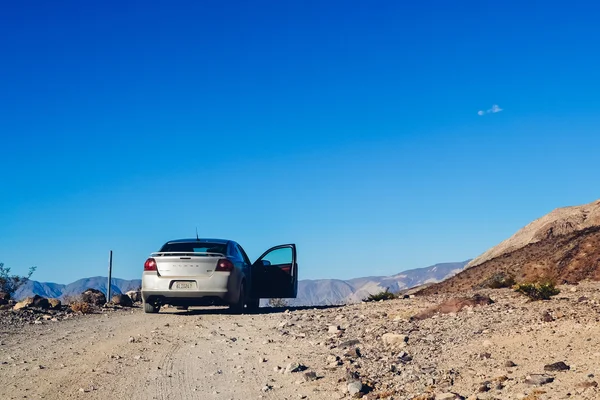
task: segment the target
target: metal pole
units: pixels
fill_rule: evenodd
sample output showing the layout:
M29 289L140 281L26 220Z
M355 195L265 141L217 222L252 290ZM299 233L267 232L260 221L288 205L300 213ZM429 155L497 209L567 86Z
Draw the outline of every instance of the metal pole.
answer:
M112 268L113 254L112 250L110 250L109 257L109 264L108 277L107 296L107 302L111 302L111 288L112 272Z

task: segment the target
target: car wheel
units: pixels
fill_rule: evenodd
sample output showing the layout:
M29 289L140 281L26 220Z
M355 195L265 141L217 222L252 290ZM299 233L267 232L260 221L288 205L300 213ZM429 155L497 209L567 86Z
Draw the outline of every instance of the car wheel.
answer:
M144 302L144 312L147 313L158 313L160 309L160 305L152 305L154 304Z
M230 305L230 311L233 313L238 314L242 314L244 310L245 300L245 284L241 284L240 291L238 301L235 303Z
M259 310L260 306L260 299L258 298L252 298L250 299L249 299L247 303L246 302L247 307L250 312L256 312Z

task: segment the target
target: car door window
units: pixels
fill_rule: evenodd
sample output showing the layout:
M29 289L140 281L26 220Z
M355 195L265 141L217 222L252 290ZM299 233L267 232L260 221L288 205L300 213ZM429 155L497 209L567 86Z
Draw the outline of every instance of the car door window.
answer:
M284 265L288 265L292 263L293 254L292 253L292 249L288 247L276 249L270 252L263 257L262 260L267 261L273 266Z

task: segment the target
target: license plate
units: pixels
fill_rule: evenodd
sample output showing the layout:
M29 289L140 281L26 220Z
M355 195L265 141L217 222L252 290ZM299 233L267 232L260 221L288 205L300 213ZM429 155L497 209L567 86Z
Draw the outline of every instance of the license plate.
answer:
M175 282L174 287L176 289L193 289L194 287L194 282Z

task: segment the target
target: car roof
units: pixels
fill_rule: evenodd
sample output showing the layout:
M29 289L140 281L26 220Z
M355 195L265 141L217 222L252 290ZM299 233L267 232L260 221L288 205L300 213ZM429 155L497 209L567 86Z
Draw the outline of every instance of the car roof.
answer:
M209 243L226 244L232 241L230 240L223 239L219 239L199 238L200 239L194 238L191 238L187 239L181 239L171 240L166 243L194 243L192 242Z

